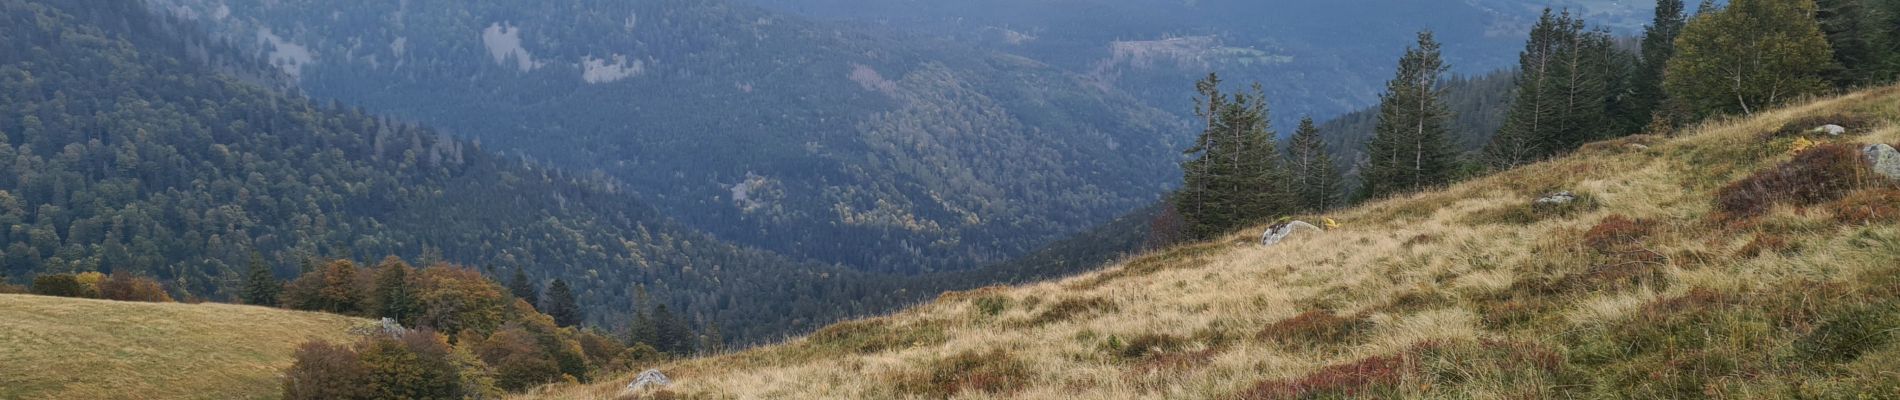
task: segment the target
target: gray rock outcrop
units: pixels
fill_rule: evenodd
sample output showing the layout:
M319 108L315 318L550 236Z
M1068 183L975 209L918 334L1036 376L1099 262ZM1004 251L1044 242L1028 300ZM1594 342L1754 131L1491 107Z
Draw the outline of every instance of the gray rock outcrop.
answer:
M1877 174L1895 180L1900 180L1900 152L1888 144L1876 144L1863 147L1863 152L1873 171Z
M629 384L626 388L626 392L637 392L649 388L657 389L672 385L672 383L667 376L657 369L649 369L639 374L634 381Z
M1535 200L1535 203L1541 205L1559 205L1566 204L1576 201L1577 197L1574 193L1567 191L1562 191L1545 196Z
M1301 230L1310 230L1314 232L1323 232L1324 230L1307 222L1299 221L1292 221L1273 225L1263 234L1262 242L1262 246L1272 246L1282 241L1296 231Z
M1847 133L1847 129L1842 126L1834 124L1827 124L1811 130L1810 132L1826 134L1832 136L1839 136Z

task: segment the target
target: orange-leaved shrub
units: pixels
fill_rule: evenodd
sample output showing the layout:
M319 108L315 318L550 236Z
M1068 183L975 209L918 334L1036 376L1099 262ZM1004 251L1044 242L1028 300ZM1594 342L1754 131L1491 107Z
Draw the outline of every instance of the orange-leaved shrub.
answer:
M285 373L283 383L283 397L288 400L321 399L352 400L359 399L440 399L449 400L492 397L496 392L487 383L485 369L449 345L444 336L426 328L398 333L379 332L363 338L351 346L319 341L305 343L295 353L296 361Z
M173 300L159 282L150 278L124 273L115 273L98 283L98 289L99 297L103 299L123 301L154 302L172 302Z

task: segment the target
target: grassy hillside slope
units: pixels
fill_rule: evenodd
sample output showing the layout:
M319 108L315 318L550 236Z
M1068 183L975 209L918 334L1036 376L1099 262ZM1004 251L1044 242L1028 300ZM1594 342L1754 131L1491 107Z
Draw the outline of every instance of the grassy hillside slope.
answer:
M291 364L294 347L310 339L348 340L347 328L367 321L338 315L221 304L138 303L23 295L0 295L0 364L0 399L94 399L117 398L183 399L229 399L276 398L281 391L280 372Z
M801 339L724 356L686 360L658 366L676 381L666 394L686 398L1335 398L1342 397L1513 398L1846 397L1900 393L1900 341L1893 340L1900 315L1900 232L1892 215L1896 197L1876 198L1877 189L1858 189L1847 200L1796 207L1783 204L1751 220L1723 218L1714 200L1722 186L1791 160L1794 138L1763 137L1800 118L1847 113L1869 118L1867 134L1820 140L1824 142L1892 143L1900 139L1900 89L1887 88L1689 129L1671 137L1635 137L1591 145L1571 156L1434 191L1370 204L1330 215L1344 226L1321 236L1301 236L1271 248L1253 245L1258 228L1216 242L1180 247L1131 259L1101 271L1058 281L955 293L897 315L838 324ZM620 390L632 376L586 386L552 387L525 398L636 398ZM1555 190L1573 190L1584 197L1574 208L1536 209L1531 200ZM1847 208L1886 214L1884 220L1844 222Z

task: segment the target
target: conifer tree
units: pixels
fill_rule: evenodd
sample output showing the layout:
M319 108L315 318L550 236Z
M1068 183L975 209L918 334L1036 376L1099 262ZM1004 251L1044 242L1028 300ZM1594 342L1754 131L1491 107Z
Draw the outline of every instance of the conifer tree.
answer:
M1330 154L1326 149L1319 130L1311 117L1304 117L1291 139L1288 147L1287 166L1294 179L1292 189L1298 199L1298 206L1303 210L1321 211L1328 210L1342 206L1341 193L1341 177Z
M279 296L283 289L283 285L263 259L261 253L253 252L250 258L248 273L243 294L243 302L247 304L273 307L278 305Z
M660 349L659 333L655 325L651 306L652 302L644 285L636 285L633 308L633 317L629 327L629 346L647 345L656 349Z
M1667 96L1662 85L1667 64L1676 52L1674 43L1687 21L1683 0L1658 0L1652 21L1645 29L1641 41L1641 57L1631 78L1631 88L1625 116L1633 119L1627 122L1633 126L1648 125L1660 128L1672 128L1681 123L1684 117L1676 114L1681 111Z
M1555 14L1547 8L1532 30L1524 51L1520 57L1517 96L1509 111L1505 124L1485 150L1487 159L1494 168L1505 168L1551 156L1607 136L1633 131L1633 127L1619 126L1624 119L1611 116L1619 104L1623 76L1627 66L1625 59L1614 47L1612 38L1607 32L1586 30L1584 22L1567 11Z
M1193 158L1184 164L1184 186L1177 198L1177 207L1187 224L1189 235L1198 238L1208 238L1248 224L1260 222L1291 211L1293 200L1287 186L1289 178L1280 164L1281 156L1274 144L1275 133L1271 130L1264 91L1257 83L1249 93L1224 94L1219 90L1220 81L1217 75L1211 74L1197 85L1200 97L1196 112L1207 122L1194 146L1187 151Z
M578 325L584 320L584 316L569 286L564 280L555 279L549 286L541 309L552 318L558 326L569 327Z
M1751 114L1802 96L1818 93L1828 87L1821 76L1832 60L1831 51L1815 20L1809 16L1814 12L1813 0L1733 0L1726 8L1701 14L1686 26L1677 41L1677 54L1668 64L1664 85L1670 96L1685 102L1697 116L1721 114Z
M1362 172L1362 186L1366 196L1376 198L1448 183L1456 163L1446 127L1449 112L1440 99L1439 80L1448 69L1440 55L1440 45L1429 31L1419 32L1417 45L1408 48L1400 60L1395 78L1388 82L1386 92L1381 95L1380 109L1374 136L1367 144L1368 161Z
M1900 25L1893 25L1898 21L1885 16L1888 11L1876 0L1817 0L1814 17L1832 51L1834 64L1825 74L1835 86L1843 88L1887 82L1894 78L1893 72L1888 62L1892 60L1891 48L1886 42L1893 31L1900 30Z
M539 299L536 286L527 276L522 267L516 267L512 275L508 284L508 288L511 294L517 298L522 299L532 304L536 304Z

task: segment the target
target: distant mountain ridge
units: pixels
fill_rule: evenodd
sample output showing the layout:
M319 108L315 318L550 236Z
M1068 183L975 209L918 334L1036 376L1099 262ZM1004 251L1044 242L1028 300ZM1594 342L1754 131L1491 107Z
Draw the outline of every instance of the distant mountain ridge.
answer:
M821 262L895 273L962 270L1014 259L1042 245L1152 202L1172 184L1178 149L1187 137L1170 116L1120 92L1041 62L895 31L851 29L719 1L687 0L620 1L566 0L533 4L411 1L364 4L327 2L153 0L175 14L195 18L218 33L269 56L313 96L336 99L442 128L495 148L574 169L600 171L683 222L729 240Z

